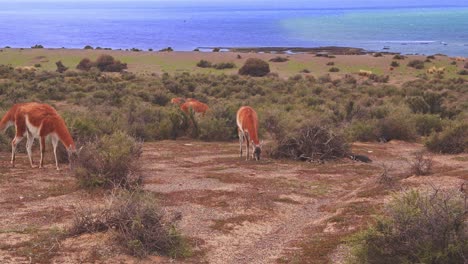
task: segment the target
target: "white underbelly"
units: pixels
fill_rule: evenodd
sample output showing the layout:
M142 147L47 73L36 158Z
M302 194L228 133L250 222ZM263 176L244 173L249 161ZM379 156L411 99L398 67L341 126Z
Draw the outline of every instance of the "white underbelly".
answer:
M28 116L26 116L26 125L27 129L30 134L31 135L35 138L40 138L40 131L41 127L37 127L31 124L29 120Z

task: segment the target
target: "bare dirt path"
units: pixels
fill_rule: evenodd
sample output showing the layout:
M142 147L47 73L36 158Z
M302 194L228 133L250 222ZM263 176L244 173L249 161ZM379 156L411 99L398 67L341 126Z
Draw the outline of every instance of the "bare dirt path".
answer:
M340 242L328 243L314 238L352 232L356 227L343 225L343 217L357 225L370 215L386 199L376 182L383 163L392 167L395 174L407 171L412 152L422 149L421 145L395 141L386 144L368 143L356 143L353 147L355 153L368 155L375 162L367 164L345 160L321 164L263 159L259 162L241 160L238 156L238 145L234 143L210 143L178 140L145 143L142 159L142 171L145 177L144 188L158 195L162 207L170 214L179 212L182 218L178 224L183 233L195 242L194 256L185 260L173 260L157 257L140 260L129 257L114 248L108 234L89 234L67 239L57 244L46 244L46 250L36 251L38 239L42 233L69 226L73 218L73 210L81 204L95 205L103 202L103 195L88 193L78 188L75 179L65 170L58 172L53 169L51 156L43 170L29 168L24 154L19 155L18 168L10 168L8 163L9 153L0 151L0 263L166 263L171 262L206 263L299 263L296 257L304 253L304 243L317 243L318 254L301 263L330 263L330 253ZM427 177L410 177L402 181L409 186L418 186L422 184L434 184L455 187L468 178L468 154L454 156L434 155L435 174Z

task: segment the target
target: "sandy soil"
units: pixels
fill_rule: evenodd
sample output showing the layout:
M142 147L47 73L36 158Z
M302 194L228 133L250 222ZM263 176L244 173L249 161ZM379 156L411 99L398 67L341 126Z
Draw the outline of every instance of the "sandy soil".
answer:
M178 225L182 232L194 242L194 256L185 260L173 260L157 257L140 260L124 255L112 242L109 233L88 234L47 244L46 250L35 251L41 234L56 229L62 229L70 226L75 208L102 204L104 199L101 193L87 193L77 188L75 180L66 169L57 173L53 167L52 158L48 156L46 169L30 169L27 165L27 156L19 154L19 165L15 168L9 168L8 153L0 151L0 263L35 263L40 262L71 263L164 263L172 262L195 263L289 263L300 260L310 263L339 263L343 260L344 250L340 243L332 244L331 249L317 247L319 257L314 257L315 261L301 258L314 242L314 237L332 237L339 238L356 230L375 212L367 208L379 208L387 197L376 182L381 172L383 162L391 168L392 175L405 175L409 177L401 181L401 187L420 187L433 185L438 187L455 188L468 179L468 155L448 156L434 154L435 172L432 176L420 177L407 175L409 164L413 152L422 149L422 145L393 141L386 144L370 143L357 143L353 145L354 152L367 155L375 161L371 165L347 160L318 164L264 159L259 162L239 160L237 143L209 143L178 140L144 144L142 167L145 178L144 188L157 194L161 204L168 214L179 213L183 216ZM344 225L337 221L338 217L344 217L348 224Z

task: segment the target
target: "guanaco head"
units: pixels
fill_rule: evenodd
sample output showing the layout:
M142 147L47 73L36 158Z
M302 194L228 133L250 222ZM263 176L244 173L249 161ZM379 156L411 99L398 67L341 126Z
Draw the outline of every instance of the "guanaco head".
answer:
M68 149L67 147L68 158L71 171L72 170L76 167L76 163L77 165L79 159L79 155L83 147L81 147L77 150L78 149L70 147Z
M261 144L257 145L253 144L253 150L252 155L255 160L258 161L260 160L261 150Z

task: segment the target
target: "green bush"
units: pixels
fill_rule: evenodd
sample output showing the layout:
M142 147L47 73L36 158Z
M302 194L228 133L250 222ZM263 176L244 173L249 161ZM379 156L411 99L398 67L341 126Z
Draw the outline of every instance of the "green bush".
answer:
M466 224L465 220L467 208L461 193L455 190L451 192L439 190L428 193L411 190L395 196L386 207L386 215L376 219L376 223L371 227L357 234L348 241L352 248L349 263L369 264L418 263L431 263L435 264L456 263L463 263L468 251Z
M395 54L397 55L394 55L393 59L398 60L404 60L405 58L405 56L399 54Z
M378 120L376 130L376 134L380 140L384 141L397 140L412 141L416 139L416 130L413 121L406 115L409 113L399 112L394 112L384 118Z
M94 48L92 46L88 45L87 44L84 48L85 50L90 49L92 50Z
M352 123L350 127L348 127L347 132L349 138L353 141L361 141L365 142L370 141L377 141L378 139L378 135L376 134L377 130L375 121L357 121Z
M406 65L409 67L411 67L417 69L423 69L424 67L424 61L419 60L415 59L416 60L412 60Z
M37 44L31 47L33 49L42 49L45 47L43 45Z
M241 75L247 75L255 77L261 77L267 75L270 71L269 64L266 62L260 59L254 58L249 58L241 68L240 68L238 73Z
M442 132L433 134L426 142L426 146L430 151L438 153L451 154L456 154L465 152L468 152L468 124L464 123L454 125L443 130Z
M229 69L234 68L237 66L233 63L231 62L220 62L222 63L218 63L214 65L214 68L217 69Z
M285 62L289 60L288 58L279 56L277 56L273 58L268 61L275 62Z
M375 53L374 52L373 57L383 57L383 54L379 52Z
M396 61L392 61L390 66L394 67L398 67L401 65Z
M80 155L77 167L74 171L74 175L78 179L81 186L87 188L103 187L108 188L122 187L132 189L139 185L141 181L141 176L138 170L137 162L141 154L141 144L137 142L132 138L123 132L116 132L110 135L106 135L94 141L85 143Z
M331 67L329 70L329 72L339 72L340 71L339 68L335 67Z
M203 59L199 61L196 65L197 67L206 68L210 68L212 67L212 63L206 60L203 60Z
M422 114L418 114L414 116L414 120L417 133L422 136L427 136L434 132L439 132L441 131L443 126L442 121L442 120L438 115Z
M458 71L457 74L462 75L468 75L468 70L463 69L463 70Z

